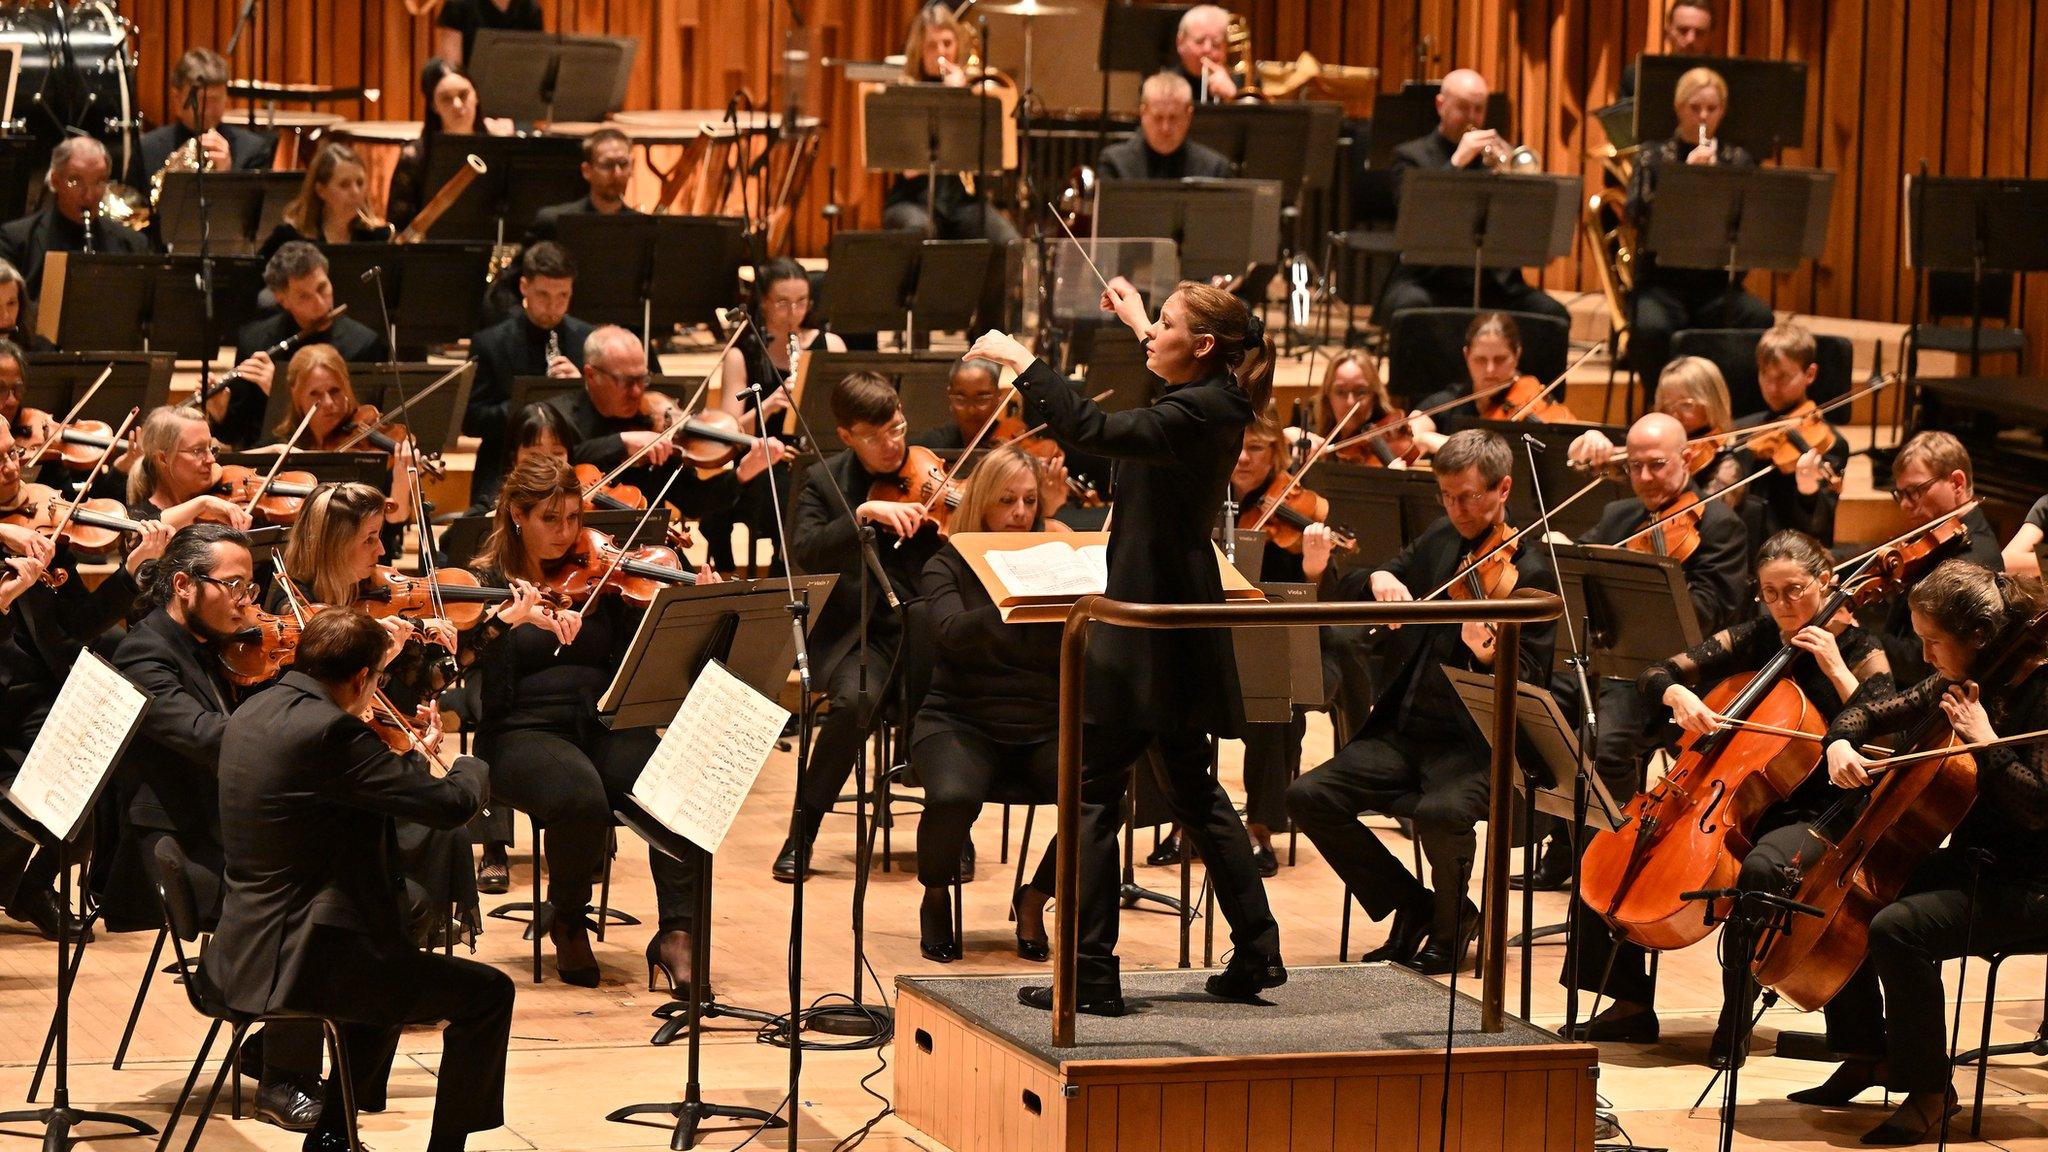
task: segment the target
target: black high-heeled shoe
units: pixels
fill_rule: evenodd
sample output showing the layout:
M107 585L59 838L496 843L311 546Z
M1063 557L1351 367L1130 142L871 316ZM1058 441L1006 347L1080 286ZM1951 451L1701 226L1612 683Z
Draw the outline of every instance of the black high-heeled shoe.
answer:
M1934 1137L1944 1119L1960 1112L1959 1100L1952 1086L1936 1091L1910 1093L1886 1121L1866 1133L1860 1140L1867 1145L1901 1146L1922 1143Z
M926 959L939 963L949 963L960 958L960 949L954 933L950 888L941 886L926 888L920 906L920 952Z
M648 969L648 991L658 991L655 981L657 971L668 981L668 992L671 1000L688 1000L692 994L688 982L678 977L692 974L693 968L693 940L686 930L673 929L659 932L649 939L645 952ZM703 994L707 1000L712 996L708 982Z
M571 967L564 963L562 958L565 944L574 936L582 936L584 949L588 949L588 932L579 925L573 928L565 922L558 921L549 931L549 938L555 949L558 976L566 984L579 987L598 988L601 977L601 967L592 955L590 964Z
M1847 1105L1857 1096L1870 1089L1879 1086L1882 1081L1882 1068L1876 1061L1852 1060L1843 1062L1821 1085L1788 1093L1787 1099L1801 1104L1836 1107Z
M1011 910L1012 918L1016 925L1016 949L1018 957L1033 962L1045 962L1049 957L1049 937L1030 938L1024 935L1020 909L1026 892L1035 890L1028 884L1017 888L1013 894ZM1041 926L1043 904L1041 904Z

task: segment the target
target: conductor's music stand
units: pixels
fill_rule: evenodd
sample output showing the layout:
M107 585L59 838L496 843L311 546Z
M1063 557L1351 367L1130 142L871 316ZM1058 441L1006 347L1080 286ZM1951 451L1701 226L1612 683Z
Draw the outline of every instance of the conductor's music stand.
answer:
M2022 273L2048 270L2048 181L1907 176L1906 193L1911 208L1907 215L1907 262L1915 271L1962 272L1971 274L1971 332L1969 377L1981 377L1981 337L1985 312L1983 290L1986 273ZM1909 377L1917 356L1907 362Z
M469 71L477 91L479 105L495 115L531 122L602 121L623 107L638 43L636 37L611 37L486 28L479 30L469 56Z
M736 581L728 584L663 588L644 614L617 674L599 702L600 715L613 730L669 724L708 663L719 659L735 677L772 700L779 697L795 658L787 585L781 581ZM636 1117L653 1114L674 1118L672 1149L695 1147L701 1124L708 1119L746 1120L763 1129L788 1126L780 1117L760 1109L710 1103L703 1100L700 1080L701 1020L708 1016L738 1017L768 1024L776 1018L767 1013L721 1005L706 995L710 972L712 875L710 853L665 826L629 797L615 814L652 847L696 869L698 891L691 932L693 955L682 1028L687 1034L687 1066L684 1096L680 1101L634 1104L607 1113L610 1122L636 1123ZM799 577L799 594L821 604L836 576Z
M1581 182L1575 177L1534 174L1477 173L1459 169L1416 169L1403 175L1395 233L1402 261L1411 265L1466 265L1472 269L1472 307L1479 308L1484 270L1539 266L1569 253L1573 240Z
M936 222L936 188L938 174L984 174L1003 165L1005 125L1009 123L997 98L965 88L923 84L899 84L863 92L865 166L871 171L894 172L921 170L926 173L926 209L928 218Z
M167 402L175 358L169 352L92 354L76 352L30 353L25 368L24 407L34 407L61 416L66 414L103 370L112 365L112 374L80 411L79 418L117 425L131 408L139 408L144 415Z

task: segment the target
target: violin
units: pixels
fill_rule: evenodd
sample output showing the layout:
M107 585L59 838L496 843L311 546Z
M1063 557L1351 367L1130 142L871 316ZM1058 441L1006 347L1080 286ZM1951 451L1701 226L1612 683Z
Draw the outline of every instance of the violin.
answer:
M283 668L294 660L302 629L301 620L294 614L278 614L252 609L253 622L218 645L218 657L230 682L243 687L265 682L278 676Z
M666 434L680 425L680 432L676 439L678 446L694 466L706 470L722 467L754 447L760 438L740 431L737 417L721 409L710 409L686 418L677 404L665 395L650 390L642 396L642 414L652 423L654 432Z
M573 472L586 495L584 505L586 511L644 511L648 505L645 495L635 486L621 482L605 484L603 474L594 464L575 464ZM667 546L680 553L693 545L693 537L688 523L669 522L666 527Z
M116 457L133 449L133 437L114 442L112 425L101 421L81 419L66 425L51 421L45 426L51 430L54 444L46 444L42 452L55 454L66 468L76 471L90 470L111 447Z
M603 579L605 588L644 610L664 586L694 585L699 581L695 573L686 569L675 551L661 545L646 545L624 551L610 536L594 528L586 528L575 546L544 573L543 586L572 604L584 605Z
M1747 438L1741 444L1756 460L1769 462L1780 472L1793 473L1799 461L1809 450L1825 455L1835 444L1837 437L1834 429L1819 411L1817 403L1809 398L1782 418L1771 421L1771 427ZM1835 493L1841 492L1842 478L1833 466L1824 462L1822 466L1824 483Z
M406 426L391 423L379 424L380 412L374 405L361 404L349 418L337 425L329 439L352 437L360 434L363 442L388 455L397 452L398 445L411 439ZM445 464L438 453L423 453L416 458L421 471L437 481L445 476Z
M918 444L906 447L904 461L895 472L874 477L866 498L870 500L922 504L926 506L928 522L936 523L943 531L950 510L959 503L960 494L957 487L947 483L947 470L935 452ZM934 498L944 485L944 500Z
M416 617L434 612L437 599L441 615L462 631L478 623L492 606L512 600L514 594L510 588L485 586L469 570L452 567L437 568L430 579L404 574L389 566L379 566L358 590L357 605L376 619L394 616ZM544 591L545 608L552 610L569 606L565 597Z
M1651 949L1678 949L1704 938L1712 929L1696 902L1681 899L1683 893L1733 887L1765 812L1791 795L1819 765L1827 723L1796 683L1782 675L1803 651L1787 643L1759 671L1728 677L1703 696L1703 703L1718 714L1749 723L1684 737L1674 764L1658 784L1629 800L1620 827L1595 833L1581 861L1580 893L1590 907L1633 942ZM1808 624L1824 627L1842 611L1861 609L1895 594L1953 550L1964 530L1958 518L1879 550L1830 596Z
M1476 408L1481 419L1493 421L1528 420L1541 423L1584 423L1564 403L1548 398L1551 390L1531 375L1522 375L1507 387L1477 401Z
M295 522L306 498L311 495L318 482L314 474L302 471L281 471L267 482L264 473L243 465L224 465L219 467L217 478L210 492L234 504L246 506L256 497L255 510L274 524L289 524Z
M1263 518L1265 530L1273 545L1299 555L1303 548L1303 532L1310 525L1326 522L1329 512L1329 500L1293 482L1293 476L1284 469L1276 469L1272 479L1261 493L1246 503L1239 513L1237 527L1252 528ZM1332 548L1344 551L1355 551L1358 542L1346 528L1331 526ZM1271 516L1264 516L1276 499L1280 502Z
M1354 443L1334 450L1339 458L1368 466L1391 467L1397 462L1411 467L1421 458L1422 448L1411 432L1406 412L1384 412L1369 423L1368 430L1383 430L1360 443Z
M56 534L79 553L100 557L118 552L125 535L143 531L143 525L127 516L125 507L117 500L101 499L74 502L65 500L57 490L40 484L23 484L22 503L0 517L23 525L46 536Z
M1624 541L1620 547L1650 555L1668 556L1684 564L1700 545L1700 519L1706 510L1697 491L1688 489L1660 512L1653 515L1650 525Z
M1514 562L1519 543L1513 530L1504 519L1491 527L1462 562L1446 591L1452 599L1473 600L1505 599L1514 592L1519 574Z
M988 433L988 439L995 445L1014 445L1042 462L1048 462L1063 455L1063 449L1052 439L1026 427L1022 419L1011 412L999 417ZM1104 506L1105 501L1093 487L1069 474L1065 482L1069 500L1079 507L1096 508Z

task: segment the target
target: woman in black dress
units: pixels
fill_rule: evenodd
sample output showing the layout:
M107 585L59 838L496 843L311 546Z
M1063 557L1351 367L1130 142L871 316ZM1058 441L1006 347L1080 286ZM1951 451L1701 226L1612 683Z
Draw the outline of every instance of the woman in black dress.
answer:
M1184 281L1162 306L1157 322L1146 315L1141 294L1121 277L1106 290L1102 302L1147 343L1147 367L1168 384L1164 396L1148 407L1110 414L1086 399L1066 379L1009 335L990 331L969 352L1015 370L1028 425L1045 424L1064 450L1091 452L1117 462L1116 507L1108 550L1106 594L1117 600L1156 603L1221 603L1222 583L1211 538L1246 428L1270 400L1270 360L1262 324L1234 295L1209 285ZM1134 631L1098 626L1089 647L1081 819L1078 1008L1112 1016L1124 1012L1115 949L1118 931L1117 834L1130 768L1146 749L1157 744L1168 804L1209 870L1236 947L1227 968L1206 983L1211 995L1247 999L1286 980L1274 920L1240 820L1228 796L1209 774L1210 738L1241 735L1243 710L1229 634L1220 630ZM1026 988L1019 996L1029 1006L1051 1008L1051 988Z
M323 247L334 244L384 242L392 240L392 226L371 216L367 209L367 168L355 151L337 140L324 145L309 166L299 193L282 211L282 218L260 247L257 256L265 263L285 244L298 239Z

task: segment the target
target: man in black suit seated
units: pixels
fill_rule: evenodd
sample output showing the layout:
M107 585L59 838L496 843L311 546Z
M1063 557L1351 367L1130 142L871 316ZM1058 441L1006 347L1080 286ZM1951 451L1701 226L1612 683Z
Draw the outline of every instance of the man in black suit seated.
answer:
M462 424L463 434L480 438L472 484L472 503L491 505L507 465L503 440L509 424L512 386L517 377L543 375L568 381L580 377L585 361L585 343L594 326L569 315L577 267L566 251L551 241L543 241L523 252L524 268L516 280L521 304L515 313L476 334L471 340L471 357L477 366Z
M1477 71L1459 68L1444 76L1435 103L1439 116L1438 129L1396 148L1392 165L1398 200L1399 182L1408 171L1453 168L1486 171L1489 154L1498 155L1510 148L1496 130L1484 126L1490 86ZM1469 307L1472 303L1473 270L1469 265L1447 266L1414 265L1403 262L1395 266L1381 296L1374 320L1382 324L1403 309L1422 307ZM1569 321L1568 310L1548 294L1528 284L1518 269L1486 269L1481 273L1479 308L1543 314Z
M397 819L449 830L463 825L479 810L488 793L488 771L480 760L458 756L440 779L390 750L364 721L396 647L382 624L358 612L329 607L306 623L291 671L246 702L227 723L220 756L220 819L225 867L225 898L219 928L206 950L205 974L231 1009L252 1014L290 1010L314 1013L340 1021L358 1108L379 1111L402 1027L445 1021L429 1152L460 1152L468 1134L502 1125L503 1085L514 992L510 978L485 964L417 949L407 929L395 840ZM347 1131L339 1077L330 1077L319 1124L306 1138L307 1150L345 1149ZM442 736L429 708L422 743L433 750Z
M150 251L150 243L141 233L101 217L100 205L108 186L112 166L104 145L92 137L72 136L59 143L52 153L45 181L49 194L41 208L26 216L0 226L0 256L25 276L30 297L39 295L46 254L53 252L93 252L103 254L136 254Z
M171 104L176 118L142 135L124 179L133 188L147 194L152 178L161 171L174 152L197 138L205 155L209 172L269 171L275 155L275 141L265 133L223 122L228 110L227 85L230 74L227 60L210 48L198 47L186 51L174 65L171 75Z
M556 240L559 220L568 215L643 215L624 201L633 166L631 138L614 127L601 127L583 138L581 172L589 190L586 195L575 200L540 208L521 240L521 250L498 275L489 293L494 316L507 316L517 309L516 286L525 269L525 254L540 242Z
M390 351L382 333L351 316L328 317L335 307L327 257L312 242L292 241L281 246L265 266L264 282L276 298L281 311L245 325L237 335L236 368L225 389L208 399L207 414L214 427L216 439L236 448L248 447L262 437L262 420L270 388L284 366L269 350L296 337L300 345L332 344L347 363L367 363L387 360Z
M1663 55L1704 55L1710 47L1709 40L1713 33L1714 13L1710 0L1674 0L1667 9L1663 26ZM1641 57L1640 53L1624 67L1619 80L1618 99L1633 99L1636 95Z
M608 325L594 329L584 343L583 389L548 400L566 419L574 437L568 446L572 463L588 463L608 473L645 447L648 453L619 476L619 481L636 487L651 501L667 486L666 501L686 517L700 517L730 508L738 499L739 487L784 457L785 445L771 437L760 438L729 467L699 469L684 457L684 436L665 437L662 432L682 417L676 403L662 394L648 391L648 358L639 337L624 328ZM683 472L669 484L670 473L680 468Z
M1173 73L1158 73L1147 78L1142 86L1139 110L1139 132L1130 138L1104 148L1097 160L1097 176L1103 180L1140 179L1178 179L1186 177L1226 178L1232 175L1232 165L1220 152L1188 139L1192 121L1192 93L1185 78Z

